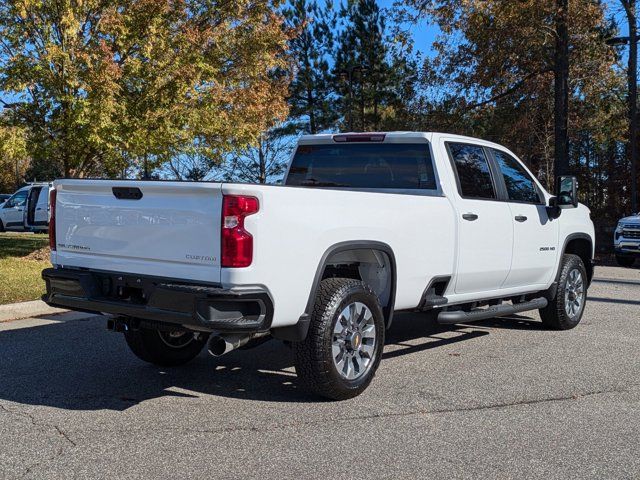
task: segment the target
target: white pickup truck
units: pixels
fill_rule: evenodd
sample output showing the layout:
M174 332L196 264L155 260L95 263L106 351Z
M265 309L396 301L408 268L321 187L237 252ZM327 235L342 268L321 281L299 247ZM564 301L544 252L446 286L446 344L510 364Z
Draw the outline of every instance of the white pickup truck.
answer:
M85 311L110 313L109 327L123 333L132 351L143 360L165 366L181 364L195 357L207 343L214 356L273 337L291 342L300 383L317 394L333 399L352 398L369 385L381 359L386 329L390 327L394 311L431 311L442 324L464 323L538 309L544 324L553 329L571 329L579 323L585 307L587 290L593 274L594 230L588 208L578 203L575 177L560 177L556 197L549 194L513 153L501 146L477 139L438 133L400 132L301 136L282 186L151 181L57 180L52 191L50 231L52 268L43 271L47 289L44 300L51 305Z

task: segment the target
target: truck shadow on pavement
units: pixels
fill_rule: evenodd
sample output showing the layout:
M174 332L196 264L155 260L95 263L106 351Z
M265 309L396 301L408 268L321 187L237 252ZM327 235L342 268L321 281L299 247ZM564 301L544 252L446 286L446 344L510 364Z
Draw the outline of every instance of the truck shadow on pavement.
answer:
M293 351L280 341L269 341L252 350L232 352L222 357L212 358L205 352L185 366L169 369L152 366L137 359L128 349L121 335L105 331L105 317L88 318L0 332L0 402L9 401L27 405L41 405L70 410L109 410L124 411L146 400L168 397L187 400L207 395L229 398L278 402L318 402L323 400L306 393L298 386L293 365ZM489 335L492 328L538 329L540 324L525 317L493 320L469 326L440 326L426 315L398 314L388 333L383 359L405 356Z

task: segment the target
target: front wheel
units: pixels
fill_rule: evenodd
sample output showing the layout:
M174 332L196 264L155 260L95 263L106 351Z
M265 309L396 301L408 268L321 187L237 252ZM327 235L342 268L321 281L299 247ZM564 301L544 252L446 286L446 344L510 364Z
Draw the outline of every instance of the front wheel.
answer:
M181 365L187 363L198 355L206 343L208 335L182 330L167 331L143 328L133 330L124 331L125 340L132 352L139 358L144 361L160 366L168 367Z
M334 400L341 400L355 397L364 391L373 379L381 359L384 343L385 327L384 316L377 295L364 283L354 279L333 278L322 281L317 293L308 334L305 340L294 344L295 366L297 374L302 384L309 390L321 396Z
M616 255L616 260L617 264L623 267L631 267L633 266L635 262L635 258L631 256L624 256Z
M539 311L543 324L550 328L558 330L567 330L576 327L579 323L583 315L587 296L587 276L586 269L582 260L579 256L571 254L565 254L562 259L558 284L555 297L549 301L548 305Z

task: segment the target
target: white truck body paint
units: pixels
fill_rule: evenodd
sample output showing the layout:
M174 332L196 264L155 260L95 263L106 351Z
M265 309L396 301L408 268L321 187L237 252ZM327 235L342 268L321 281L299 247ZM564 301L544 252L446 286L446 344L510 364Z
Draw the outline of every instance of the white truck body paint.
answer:
M215 284L237 290L259 287L269 291L275 309L271 327L294 325L305 311L321 259L332 246L345 242L371 241L386 244L394 253L396 264L395 310L417 308L427 285L434 277L451 276L445 296L451 304L543 291L555 280L561 250L569 235L578 233L595 239L587 207L564 209L559 219L549 219L546 206L505 201L465 199L460 195L445 142L464 142L511 152L490 142L447 134L396 132L387 134L384 143L424 143L430 150L436 172L437 188L431 192L364 189L145 181L57 180L56 228L58 245L50 260L56 266L146 275ZM254 238L253 264L245 268L220 268L220 232L223 195L248 195L259 199L260 211L245 218L245 228ZM144 193L141 200L115 199L112 187L137 187ZM299 146L335 144L333 135L302 136ZM551 196L536 179L536 183L546 203ZM465 213L478 214L476 222L461 219ZM527 216L526 223L513 221L516 215Z

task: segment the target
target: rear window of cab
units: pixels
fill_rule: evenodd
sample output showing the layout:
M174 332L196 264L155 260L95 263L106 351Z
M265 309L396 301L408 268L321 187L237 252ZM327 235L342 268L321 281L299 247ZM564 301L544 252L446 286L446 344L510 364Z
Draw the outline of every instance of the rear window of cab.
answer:
M357 143L355 144L338 144L300 145L296 151L286 181L286 185L295 186L367 189L417 190L436 190L437 185L433 163L428 143L391 143L387 144L373 143Z

